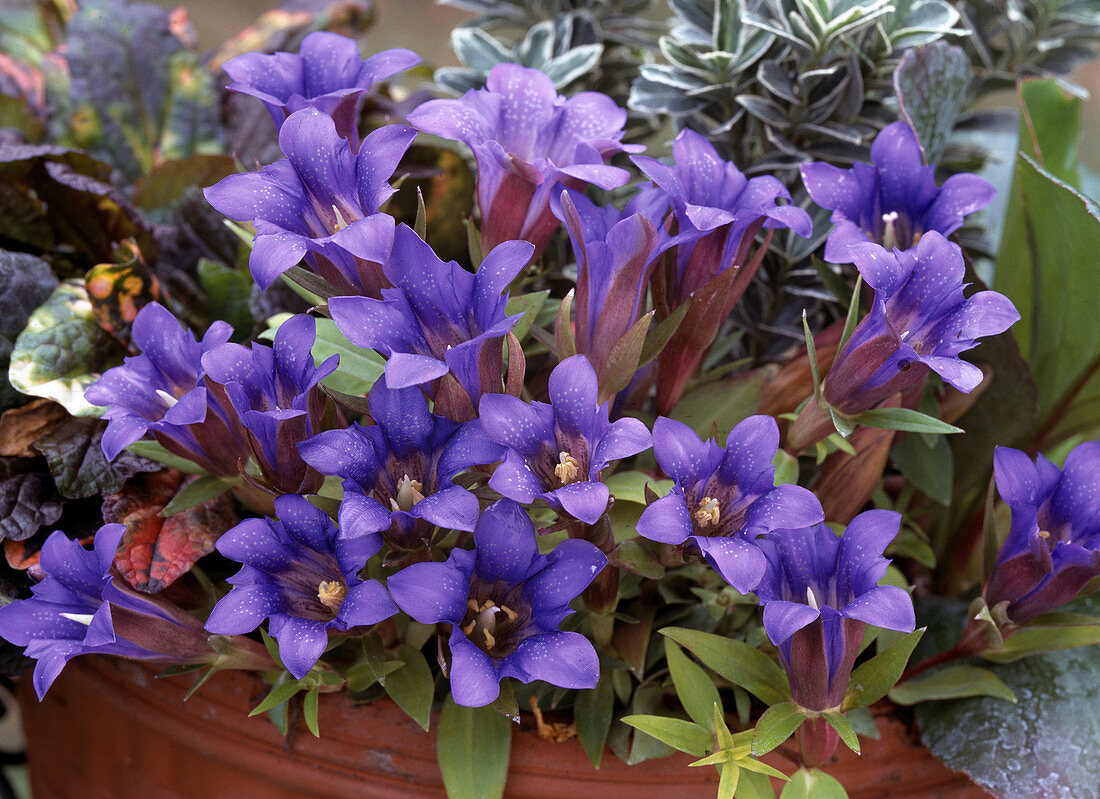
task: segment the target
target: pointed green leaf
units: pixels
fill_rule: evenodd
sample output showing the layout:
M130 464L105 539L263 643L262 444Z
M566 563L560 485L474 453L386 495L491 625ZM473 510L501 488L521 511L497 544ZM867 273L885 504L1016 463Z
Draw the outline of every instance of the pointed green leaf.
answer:
M448 799L498 799L502 797L507 776L513 723L505 717L488 708L472 708L456 705L449 695L442 708L437 735L437 757Z
M848 795L843 786L834 778L817 769L808 769L802 768L794 773L780 795L780 799L848 799Z
M830 726L836 731L840 738L849 749L858 755L860 752L860 748L856 731L848 720L842 713L834 712L823 713L823 717Z
M210 476L203 476L195 479L183 487L159 514L164 517L168 517L195 507L226 492L237 484L237 480L226 480L220 477Z
M656 358L668 343L679 327L690 307L692 301L690 297L667 317L658 323L649 333L647 337L639 359L638 366L643 366Z
M688 658L674 641L668 639L665 643L666 655L672 680L682 704L692 720L712 733L714 732L714 715L716 706L720 708L722 704L714 683L704 670Z
M626 724L680 751L700 757L709 755L714 748L714 740L712 734L697 724L686 720L662 716L638 715L630 715L620 719Z
M997 697L1012 702L1016 701L1015 696L999 677L987 669L965 664L952 664L943 667L927 675L908 680L894 687L888 694L889 698L897 704L910 705L926 701L952 699L974 696L986 696Z
M613 681L610 672L604 671L601 675L596 687L592 689L578 691L573 709L578 738L594 768L599 768L611 726L615 698L612 685Z
M793 702L788 701L772 705L764 712L756 723L752 744L752 754L758 756L765 754L786 742L807 719L802 708Z
M559 308L555 324L555 332L556 351L559 361L576 354L576 344L572 328L571 312L574 296L574 291L570 290L563 299Z
M549 295L549 290L537 292L510 297L507 304L506 312L510 316L522 313L524 317L518 321L512 332L518 340L522 342Z
M906 667L910 656L926 629L921 628L904 636L871 659L858 666L853 672L849 681L848 690L842 706L845 710L855 707L865 707L885 696L890 689L894 687Z
M777 704L790 698L790 689L782 668L761 651L742 642L722 636L683 628L670 627L659 630L662 634L691 651L710 669L731 682L744 688L767 704Z
M308 729L315 737L320 738L318 718L319 701L319 692L316 688L307 692L304 697L302 710L304 719Z
M851 417L851 421L864 426L921 433L946 434L963 433L962 429L912 409L900 408L875 408Z
M398 648L397 657L404 663L403 667L384 677L384 686L388 695L415 721L425 730L429 730L432 698L434 691L434 681L430 667L420 651L405 645Z
M305 688L304 681L291 679L286 682L275 685L265 698L249 713L250 717L266 712L276 706L284 703Z

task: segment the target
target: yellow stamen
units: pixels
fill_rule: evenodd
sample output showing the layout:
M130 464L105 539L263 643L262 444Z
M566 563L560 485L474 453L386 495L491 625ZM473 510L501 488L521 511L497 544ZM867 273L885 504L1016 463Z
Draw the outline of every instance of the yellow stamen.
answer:
M476 626L477 620L473 618L469 623L469 624L462 628L463 632L468 636L470 636Z
M1044 539L1048 539L1051 535L1049 531L1041 529L1037 532L1039 536Z
M322 605L331 610L335 613L338 612L347 593L347 586L341 581L335 580L333 581L321 581L318 588L318 598Z
M700 502L698 508L692 516L700 529L706 529L709 527L718 525L720 520L720 506L717 500L711 497L704 497Z
M580 465L577 459L564 450L559 453L559 463L555 466L554 473L563 486L576 482L580 480Z
M495 646L496 642L494 637L487 628L483 628L483 632L485 639L487 648L492 650Z
M514 611L505 605L501 605L500 610L505 613L505 614L509 622L516 620L518 614Z
M477 601L473 599L468 599L467 605L470 610L477 612L481 609Z

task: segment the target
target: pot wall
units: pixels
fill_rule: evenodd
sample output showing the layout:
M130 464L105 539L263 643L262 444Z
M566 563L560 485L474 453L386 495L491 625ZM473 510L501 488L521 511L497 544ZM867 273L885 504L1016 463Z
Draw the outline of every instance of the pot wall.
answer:
M215 674L186 704L182 700L191 683L188 677L156 679L149 668L121 660L84 657L72 661L39 707L27 679L20 686L27 736L34 799L209 799L228 795L253 799L446 799L435 761L434 741L389 701L354 707L340 695L321 696L320 739L314 739L299 722L286 741L264 717L248 718L246 713L261 700L268 688L252 676L236 673ZM532 734L514 735L507 799L625 799L713 799L716 791L716 770L685 768L689 758L676 757L628 767L608 752L599 771L593 770L577 742L545 743ZM989 796L956 772L952 772L914 743L899 720L881 716L882 739L865 743L862 759L846 753L829 772L849 787L850 799L876 799L905 796L924 799L985 799ZM777 757L772 764L787 769L789 764Z

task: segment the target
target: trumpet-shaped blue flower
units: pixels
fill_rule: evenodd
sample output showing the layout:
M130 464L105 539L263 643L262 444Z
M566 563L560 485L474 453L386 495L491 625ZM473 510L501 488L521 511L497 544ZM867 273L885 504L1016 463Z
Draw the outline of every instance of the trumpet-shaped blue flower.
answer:
M338 515L342 535L352 538L382 532L391 545L409 550L422 545L431 534L433 525L448 529L473 531L479 512L479 502L471 492L452 483L455 475L471 466L496 462L503 454L503 448L488 439L476 418L460 424L429 412L427 400L419 388L389 389L381 379L373 385L369 397L370 416L377 424L323 432L298 447L304 459L323 474L343 477L343 497Z
M504 63L492 67L484 89L470 90L459 100L436 100L425 103L407 116L409 123L426 132L465 143L473 150L478 166L478 203L482 218L482 239L485 249L514 238L532 242L539 254L559 224L550 209L551 199L559 195L563 186L578 189L589 183L608 190L628 182L628 171L604 164L610 156L621 151L636 152L644 148L621 144L626 113L604 94L586 91L568 98L558 95L550 78L538 70Z
M915 384L931 369L961 392L971 392L983 378L979 368L957 357L977 344L976 338L1002 333L1021 317L1009 299L994 291L982 291L965 298L965 267L961 249L936 232L929 231L911 249L890 251L869 242L850 246L847 251L866 283L876 291L872 308L837 355L824 382L825 401L842 413L854 415Z
M454 549L445 563L415 563L389 578L389 588L396 603L415 620L424 624L449 623L450 669L451 692L457 705L484 706L498 698L500 680L511 676L525 683L538 679L563 688L594 688L599 678L599 662L592 644L580 633L559 631L559 624L573 612L568 604L586 588L606 564L606 558L593 543L575 539L564 540L548 555L539 555L534 526L518 504L503 499L482 512L473 534L474 551Z
M272 347L256 344L249 348L233 343L225 343L202 354L202 366L209 378L222 384L233 409L247 432L252 451L263 477L279 493L310 493L320 486L320 475L309 468L298 453L297 445L319 431L327 401L318 384L338 366L339 355L333 355L316 368L311 352L316 336L314 319L303 314L291 317L278 328Z
M718 333L720 327L749 285L763 256L753 257L756 235L761 228L789 228L801 236L810 236L813 226L809 215L798 206L781 204L791 199L782 183L772 176L746 178L733 163L723 160L709 141L694 131L684 128L673 141L673 162L671 167L651 158L637 157L631 159L656 185L643 189L629 206L650 218L662 218L670 211L675 223L675 236L662 225L659 251L668 254L653 272L653 295L658 318L662 320L691 297L693 301L675 334L658 358L657 403L659 412L670 413Z
M997 557L996 565L984 592L987 603L992 607L1005 602L1008 617L1014 624L1023 624L1041 613L1055 609L1073 599L1088 582L1100 574L1100 442L1094 441L1078 445L1068 455L1062 470L1040 455L1034 462L1024 453L1011 448L997 447L994 460L997 489L1012 511L1012 528Z
M183 663L211 662L216 656L198 619L157 597L137 593L110 575L114 556L126 528L120 524L107 524L96 533L93 550L87 550L60 531L52 533L41 549L40 565L47 577L32 587L33 597L0 606L0 637L25 648L25 654L37 661L31 681L40 700L71 658L84 654L108 654L133 659Z
M279 131L279 143L286 158L257 171L231 175L203 192L213 207L233 220L253 222L257 233L248 264L259 287L267 288L284 272L304 259L307 266L342 292L376 297L387 284L381 272L392 245L394 219L377 211L395 191L388 182L416 134L412 129L399 125L384 126L370 133L356 154L337 131L331 118L311 107L288 116Z
M653 267L658 236L655 224L640 213L625 214L610 206L599 208L580 192L565 191L555 206L555 213L563 219L570 236L578 267L576 291L574 305L576 317L574 332L577 352L587 356L603 383L610 353L639 317L643 308L648 280Z
M232 334L232 329L222 321L212 324L200 342L164 307L154 302L143 307L136 317L132 328L134 344L142 351L140 355L126 358L123 365L108 369L84 394L91 404L109 407L103 417L109 421L101 445L108 460L149 432L167 449L194 462L213 475L236 476L238 459L247 458L250 451L245 433L221 386L208 379L201 362L203 354L225 343Z
M842 169L826 163L805 164L801 169L803 182L815 204L833 211L831 220L836 226L827 240L824 256L831 263L848 263L852 261L849 245L873 241L888 248L909 249L929 230L948 236L961 227L966 216L987 206L995 195L994 187L977 175L967 173L950 176L939 188L935 183L934 166L924 166L918 139L907 123L900 121L887 126L879 133L871 147L871 164L857 163L850 169Z
M673 489L644 509L636 528L644 538L677 546L690 541L727 582L743 593L753 590L765 572L765 557L755 543L756 536L781 528L805 527L824 520L821 505L810 491L796 485L775 486L773 461L779 445L779 430L773 417L760 415L747 418L729 432L724 450L712 438L704 442L686 424L659 416L653 427L654 454L661 469L675 481Z
M606 510L610 494L607 487L601 480L601 473L612 461L639 453L653 444L647 427L637 419L623 418L611 423L608 416L608 402L599 404L597 378L592 366L582 354L563 360L551 373L548 390L551 404L536 401L529 404L515 397L501 394L487 394L482 397L479 410L482 424L489 438L507 448L503 461L494 472L489 485L508 498L525 504L540 498L553 508L589 524L596 522Z
M520 315L506 316L507 286L529 261L534 249L530 243L518 241L502 243L489 252L474 275L453 262L442 262L429 245L404 224L397 227L385 274L394 287L382 290L382 299L359 297L332 297L328 306L335 324L354 345L375 349L388 358L384 377L389 388L403 388L433 382L451 371L475 407L482 392L501 390L501 348L503 338L520 319Z
M311 106L334 119L337 131L355 147L357 140L358 110L362 99L376 84L419 63L421 58L409 50L391 49L361 60L354 40L331 32L316 31L302 39L299 53L277 52L273 54L247 53L227 61L223 67L232 80L228 89L255 97L264 103L278 129L288 115Z
M235 587L217 603L206 622L207 631L229 635L253 632L267 617L271 636L278 640L280 657L289 672L299 680L309 672L326 649L329 630L344 631L357 626L374 625L398 612L382 584L374 580L359 580L358 573L382 545L381 535L342 536L326 514L299 495L285 495L275 498L276 519L250 518L220 536L216 546L221 554L242 564L240 571L228 580Z
M893 511L870 510L855 517L840 538L825 524L772 532L758 543L767 560L767 571L755 590L763 607L763 624L770 640L777 646L791 682L793 701L814 711L838 707L845 694L851 669L862 642L865 623L896 631L911 632L914 628L914 609L908 593L899 587L879 585L889 563L881 554L898 533L901 515Z

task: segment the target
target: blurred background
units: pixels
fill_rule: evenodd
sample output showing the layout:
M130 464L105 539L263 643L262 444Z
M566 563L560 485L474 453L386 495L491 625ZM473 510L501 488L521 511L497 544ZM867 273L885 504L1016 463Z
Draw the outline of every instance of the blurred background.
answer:
M376 23L365 36L365 46L360 51L365 55L388 48L401 47L413 50L433 66L451 66L460 64L448 44L449 31L471 15L449 6L439 5L433 0L375 0ZM185 6L204 48L211 48L251 23L263 12L279 5L276 0L160 0L155 0L164 7ZM1094 60L1078 70L1072 79L1090 93L1084 108L1083 135L1080 144L1082 162L1095 172L1100 172L1100 60ZM1005 105L1014 105L1014 99L1009 93L1002 98Z

